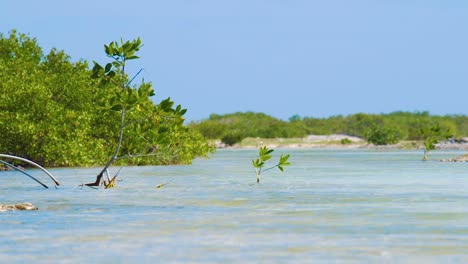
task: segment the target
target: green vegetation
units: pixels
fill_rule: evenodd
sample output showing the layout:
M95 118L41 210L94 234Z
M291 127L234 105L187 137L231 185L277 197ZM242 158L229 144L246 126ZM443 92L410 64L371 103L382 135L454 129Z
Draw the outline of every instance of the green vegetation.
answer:
M168 98L155 105L149 96L154 95L151 83L145 82L133 86L124 70L125 61L138 58L133 54L142 46L138 39L130 42L114 43L106 47L106 53L114 60L104 67L95 66L93 72L86 61L71 62L66 52L53 49L45 55L36 40L13 30L7 37L0 33L0 135L0 153L11 154L33 160L45 166L90 166L107 164L110 156L113 163L121 165L137 165L190 163L196 156L204 156L212 149L200 133L183 125L183 115L185 111ZM123 140L118 143L124 134Z
M344 138L340 140L340 143L343 145L348 145L352 143L352 141L351 140L347 138Z
M265 146L259 148L259 157L256 159L252 160L252 164L255 169L258 184L260 181L260 175L262 171L262 170L265 166L265 162L271 159L272 158L272 154L270 154L274 151L273 149L269 149ZM291 164L288 161L290 155L285 155L281 154L279 161L276 165L273 166L263 170L263 171L267 171L277 167L281 172L284 172L284 166L287 166Z
M442 131L450 131L454 137L468 137L468 117L459 115L435 116L425 112L395 112L387 114L368 114L360 113L347 116L334 116L326 118L319 118L292 116L289 121L279 120L262 113L247 112L222 115L211 115L209 119L191 123L189 126L199 131L206 137L210 139L221 139L232 132L241 136L237 138L235 144L246 138L299 138L311 134L320 135L343 134L360 137L375 145L382 145L395 144L403 140L422 141L427 139L419 133L420 129L424 128L431 124L438 123Z
M439 124L437 123L436 123L431 126L421 127L419 131L420 136L424 139L424 150L423 161L425 161L429 158L427 156L429 152L429 151L437 149L436 148L436 144L442 139L446 139L451 137L450 131L448 130L442 130Z
M365 135L365 137L369 143L371 143L375 145L385 145L394 144L398 143L401 138L400 133L397 128L381 126L374 124L370 129Z
M243 139L249 137L274 138L283 138L302 137L306 135L304 130L299 123L289 122L282 121L262 113L257 113L247 112L245 113L238 113L223 115L212 114L209 119L196 123L191 123L189 126L197 130L208 139L223 139L223 142L228 145L232 145L239 142Z
M239 132L229 132L225 134L224 134L222 138L221 137L221 141L225 144L229 146L231 146L242 141L243 139L243 137L241 133Z

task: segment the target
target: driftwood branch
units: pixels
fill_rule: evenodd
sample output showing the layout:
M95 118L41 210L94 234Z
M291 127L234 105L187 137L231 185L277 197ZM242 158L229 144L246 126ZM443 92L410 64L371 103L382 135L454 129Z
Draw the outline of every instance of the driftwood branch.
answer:
M21 169L7 162L0 160L0 163L4 164L6 166L11 168L24 174L35 181L41 185L45 188L48 188L48 186L41 182L37 179L28 173Z
M55 186L59 186L60 184L56 178L49 172L44 168L38 164L34 162L27 159L11 155L4 154L0 154L0 158L6 158L19 160L25 162L38 168L48 175L54 182L57 185Z

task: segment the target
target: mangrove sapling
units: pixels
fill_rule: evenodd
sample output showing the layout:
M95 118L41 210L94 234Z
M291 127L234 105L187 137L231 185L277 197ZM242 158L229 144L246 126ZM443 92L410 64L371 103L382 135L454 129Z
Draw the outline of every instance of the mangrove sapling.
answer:
M107 103L111 110L120 112L121 119L118 142L115 151L110 159L98 175L95 182L86 184L88 186L100 186L103 175L116 159L122 144L125 125L125 119L127 110L134 106L138 103L138 93L129 86L130 82L127 83L127 80L125 71L126 61L139 58L134 54L142 47L140 38L135 40L124 42L122 39L120 45L116 42L112 42L108 45L105 45L105 51L107 56L113 60L111 63L107 63L105 68L94 61L93 76L95 78L101 77L103 82L113 82L121 87L121 89L115 91L111 96ZM104 186L114 186L116 175L111 180L108 176L108 182L104 181ZM150 96L154 95L153 89L148 89L145 95Z
M94 61L93 74L93 78L100 78L103 84L114 85L118 86L113 93L109 94L105 102L105 111L109 110L114 111L120 114L120 124L117 142L115 149L111 157L104 167L96 177L96 181L84 185L91 186L100 186L102 182L106 188L114 188L118 172L112 179L107 172L109 168L119 157L119 153L123 143L124 131L127 125L127 117L132 109L139 109L154 93L150 83L143 82L138 86L134 87L130 86L133 80L137 77L141 70L129 81L125 71L127 61L140 58L134 54L142 47L141 38L131 41L125 41L121 40L120 44L116 42L112 42L108 45L104 45L106 55L113 61L103 66ZM157 107L155 105L153 113L147 113L151 116L160 115L159 119L168 118L173 118L177 120L175 126L177 127L183 123L182 115L186 113L186 109L182 109L180 105L173 109L174 102L168 98L161 101ZM165 141L164 133L170 130L164 127L160 127L158 131L158 141L153 144L152 148L156 148L155 145ZM143 156L139 154L127 154L128 157ZM102 178L105 172L107 175L107 181Z
M256 159L252 160L253 167L255 168L256 177L257 179L257 183L261 182L260 181L260 175L262 172L270 170L277 167L281 172L284 172L284 166L287 166L291 164L288 161L288 160L290 156L289 154L285 155L281 154L279 161L277 164L271 167L264 169L266 163L265 162L271 159L272 155L273 149L269 149L265 146L259 148L259 157Z
M432 137L427 137L424 141L423 143L424 147L423 161L427 161L428 159L428 155L429 151L435 150L436 149L436 145L438 142L438 140Z
M428 159L428 152L436 149L436 144L438 144L440 139L446 139L451 137L450 131L448 129L446 130L442 130L442 129L437 122L433 126L420 128L418 132L420 136L424 139L423 143L424 147L423 161L427 161Z

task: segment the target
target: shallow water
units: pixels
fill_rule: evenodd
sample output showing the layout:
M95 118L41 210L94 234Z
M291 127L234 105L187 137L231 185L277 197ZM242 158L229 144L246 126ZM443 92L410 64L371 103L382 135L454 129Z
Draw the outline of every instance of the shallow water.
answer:
M60 188L44 189L30 179L16 172L0 172L1 203L31 202L39 207L39 211L7 212L0 213L0 261L11 263L37 262L42 263L80 263L84 262L125 263L133 261L140 263L326 263L334 262L359 263L365 262L392 263L468 263L468 164L437 162L441 159L463 154L456 151L437 151L430 153L431 161L421 162L421 151L331 150L277 150L274 154L285 152L291 153L292 166L286 168L286 172L267 171L258 185L250 162L257 150L219 150L209 159L199 159L189 166L124 167L120 173L116 189L98 190L78 187L81 183L93 181L98 168L51 169L62 184ZM51 186L49 179L38 171L30 172ZM160 184L167 184L161 188L155 188Z

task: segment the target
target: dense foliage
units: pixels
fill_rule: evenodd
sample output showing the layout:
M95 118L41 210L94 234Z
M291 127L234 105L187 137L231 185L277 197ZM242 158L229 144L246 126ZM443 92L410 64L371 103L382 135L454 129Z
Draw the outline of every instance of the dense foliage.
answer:
M237 140L239 141L246 137L279 138L301 137L311 134L319 135L342 134L364 138L371 143L378 145L394 144L402 140L425 140L426 138L420 134L421 129L438 125L443 130L456 137L468 137L468 117L463 115L447 116L439 116L431 115L427 112L395 112L387 114L368 114L360 113L347 116L334 116L326 118L320 118L292 116L289 121L282 121L261 113L246 112L223 115L211 115L209 119L191 123L190 126L198 130L207 138L218 139L235 134L242 135Z
M53 49L45 56L36 40L13 31L8 36L0 35L0 152L24 157L48 166L85 166L102 164L107 161L114 151L119 132L121 118L118 112L112 110L108 103L119 89L118 85L91 78L92 73L86 61L71 62L69 56L62 51ZM135 164L139 165L156 164L190 163L193 158L207 154L212 149L200 133L184 126L179 119L171 118L176 111L182 111L180 107L173 107L174 103L169 98L156 105L148 96L140 100L137 107L132 108L127 114L128 121L125 130L126 137L120 152L128 157L117 160L118 164ZM150 83L143 83L139 89L152 89Z
M210 115L209 119L198 122L192 122L189 126L194 128L201 132L201 134L210 139L222 139L224 143L231 145L236 143L247 137L276 138L280 138L302 137L306 135L306 131L303 129L302 124L282 121L262 113L256 113L250 112L242 113L238 112L233 114L219 115L214 114Z

